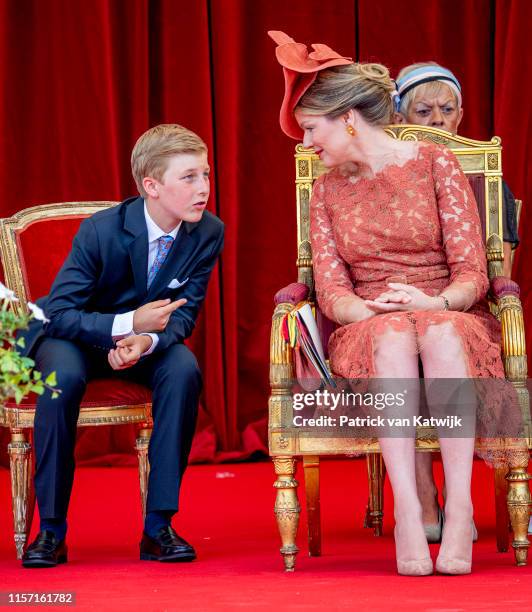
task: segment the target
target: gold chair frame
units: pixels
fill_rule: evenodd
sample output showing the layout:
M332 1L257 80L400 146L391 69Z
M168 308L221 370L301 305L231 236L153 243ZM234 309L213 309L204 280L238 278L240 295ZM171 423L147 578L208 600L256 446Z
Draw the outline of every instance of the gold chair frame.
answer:
M29 432L34 426L35 409L0 406L0 425L10 429L11 441L8 446L10 466L15 545L17 553L17 558L21 558L28 539L32 521L35 503L33 483L32 448ZM77 202L57 203L37 206L25 209L8 218L0 219L0 251L6 285L22 300L13 306L19 311L27 311L26 302L28 297L23 273L23 260L16 235L38 221L71 218L84 218L118 203L109 201L96 202ZM142 403L134 405L99 406L81 407L77 426L99 426L106 425L139 424L135 447L138 454L140 490L143 517L146 509L147 484L149 472L148 449L152 428L151 403Z
M376 536L382 533L382 491L385 472L377 440L370 441L350 438L332 438L301 436L297 427L285 427L283 423L292 422L293 409L290 385L295 376L293 350L284 341L281 332L282 319L294 306L290 303L279 303L273 311L270 352L269 448L277 478L274 484L276 491L275 513L282 542L281 552L286 571L294 571L298 548L295 543L300 511L295 475L298 459L302 457L307 505L309 553L313 557L321 554L320 502L319 495L319 456L367 453L369 484L369 501L364 526L374 527ZM465 174L483 175L485 202L485 240L490 280L503 274L502 172L501 141L497 136L486 142L456 136L442 130L411 125L386 127L387 133L396 139L410 141L427 140L448 146L456 155ZM528 461L507 469L495 470L497 521L497 544L500 551L507 550L509 520L515 535L512 544L517 565L526 565L529 544L527 535L530 501ZM517 295L506 295L489 305L502 324L502 352L506 375L516 389L525 420L528 446L531 442L529 398L526 386L527 365L522 305ZM312 150L297 144L295 153L298 251L297 261L298 281L310 288L309 301L314 300L311 244L309 234L309 207L313 181L326 170ZM418 428L416 449L428 452L440 450L436 432L429 428Z

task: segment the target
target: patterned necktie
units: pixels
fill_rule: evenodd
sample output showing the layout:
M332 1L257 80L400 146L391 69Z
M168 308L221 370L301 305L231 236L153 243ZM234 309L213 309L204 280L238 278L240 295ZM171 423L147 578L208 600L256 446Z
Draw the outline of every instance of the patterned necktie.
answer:
M168 235L158 238L158 244L155 259L148 273L147 285L149 290L152 283L163 264L171 248L174 238Z

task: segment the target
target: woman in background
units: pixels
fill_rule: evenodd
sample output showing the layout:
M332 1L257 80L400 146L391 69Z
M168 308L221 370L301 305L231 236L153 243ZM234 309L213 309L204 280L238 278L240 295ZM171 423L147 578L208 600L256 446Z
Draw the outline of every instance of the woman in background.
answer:
M410 65L402 69L399 73L397 79L398 100L397 111L394 115L394 123L406 123L439 128L456 134L463 117L462 96L460 83L452 72L434 62L424 62ZM503 179L503 222L504 258L503 271L505 276L511 278L512 256L512 250L518 246L519 242L517 226L517 215L515 199L507 184Z

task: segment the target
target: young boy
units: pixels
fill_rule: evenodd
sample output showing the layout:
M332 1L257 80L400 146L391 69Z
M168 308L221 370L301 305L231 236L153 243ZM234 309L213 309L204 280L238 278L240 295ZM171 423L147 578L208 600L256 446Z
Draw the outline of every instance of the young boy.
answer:
M74 448L79 407L88 379L113 375L117 372L151 388L153 400L153 430L149 450L150 470L145 524L139 558L163 561L193 561L196 551L171 528L171 518L177 510L181 478L186 467L196 421L201 376L194 356L182 342L191 334L206 291L208 280L223 246L223 222L205 210L210 190L206 145L196 134L174 123L154 127L143 134L134 146L131 159L132 171L140 194L83 221L74 239L71 252L57 276L49 295L38 302L50 320L42 329L31 328L27 336L27 346L44 376L55 370L61 395L53 400L48 392L39 398L35 419L35 488L41 518L40 533L23 555L23 567L50 567L67 560L66 519L74 472Z

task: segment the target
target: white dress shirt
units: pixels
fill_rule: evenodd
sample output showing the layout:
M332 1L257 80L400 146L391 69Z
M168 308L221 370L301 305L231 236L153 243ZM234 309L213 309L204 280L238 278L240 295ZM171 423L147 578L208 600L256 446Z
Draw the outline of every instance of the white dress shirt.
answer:
M177 234L180 228L181 222L170 232L165 232L153 221L148 212L146 202L144 202L144 214L148 232L148 262L147 273L151 269L156 257L158 246L158 238L169 235L175 240ZM119 340L135 334L133 327L134 311L130 311L125 313L115 315L112 328L112 337L115 342ZM146 356L153 352L157 345L159 338L157 334L153 333L142 333L141 335L147 335L151 337L152 341L151 347L140 356Z

